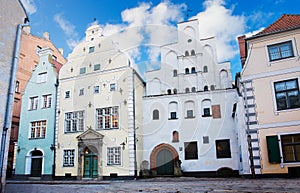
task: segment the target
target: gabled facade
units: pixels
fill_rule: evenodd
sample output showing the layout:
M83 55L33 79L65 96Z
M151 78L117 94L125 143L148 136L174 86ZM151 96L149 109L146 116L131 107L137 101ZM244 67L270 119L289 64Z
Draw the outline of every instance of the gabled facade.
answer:
M143 99L143 103L144 109L143 113L144 147L144 160L148 162L152 175L180 175L180 169L186 175L214 175L218 172L229 171L233 174L240 170L240 160L239 143L237 139L238 133L238 128L235 116L236 112L236 108L240 101L236 91L232 86L231 81L231 74L229 62L221 63L217 63L216 57L215 38L200 39L199 34L199 27L198 20L193 20L184 22L178 24L178 42L161 47L161 68L157 70L146 72L146 95Z
M62 67L60 74L59 98L57 118L56 165L56 174L57 178L98 179L116 177L133 177L137 175L138 167L142 157L142 146L143 142L142 133L142 96L144 92L144 83L140 77L131 66L129 58L123 53L116 49L112 39L102 35L102 28L98 25L92 25L86 31L86 40L78 44L69 56L67 64Z
M240 50L243 69L240 76L241 88L241 92L243 96L246 109L247 131L250 139L249 144L252 150L250 154L253 170L257 174L281 174L300 175L300 96L299 92L300 78L300 64L299 60L300 40L300 15L281 15L283 16L259 33L251 37L245 38L245 36L239 37Z
M53 174L54 156L55 119L56 105L56 97L58 82L58 73L62 65L56 61L52 59L53 51L49 48L45 48L38 51L39 56L40 56L38 64L33 71L32 75L27 84L23 95L19 134L19 138L17 150L15 177L21 179L28 179L28 177L37 177L43 179L51 179Z

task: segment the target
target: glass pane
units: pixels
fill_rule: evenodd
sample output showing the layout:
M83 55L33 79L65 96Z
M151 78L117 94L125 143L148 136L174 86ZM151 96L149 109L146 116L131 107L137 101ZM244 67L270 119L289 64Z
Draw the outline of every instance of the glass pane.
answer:
M283 146L283 153L284 161L286 162L290 162L294 161L294 158L292 146Z
M295 160L299 162L300 160L300 144L298 145L293 146L295 147L295 155L296 153L295 157L296 156Z
M282 144L291 143L292 141L292 136L290 135L283 135L282 137L281 135L281 140Z
M285 44L280 47L282 58L284 58L292 56L292 51L290 43L287 43Z
M297 89L297 84L296 80L290 80L292 81L287 81L285 82L286 86L286 89Z
M275 47L269 47L269 51L270 57L271 60L275 60L280 58L279 49L278 51L278 46L273 46Z
M275 91L281 91L285 90L285 82L277 82L279 83L275 83Z
M296 144L296 142L300 142L300 134L296 135L293 135L293 140Z
M280 110L287 109L287 105L286 101L287 101L285 93L277 93L276 96L277 105L277 109Z

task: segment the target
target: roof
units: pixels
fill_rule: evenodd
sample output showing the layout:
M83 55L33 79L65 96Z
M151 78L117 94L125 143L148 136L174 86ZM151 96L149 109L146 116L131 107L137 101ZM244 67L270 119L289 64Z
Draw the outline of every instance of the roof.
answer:
M300 15L294 14L283 14L279 19L263 30L257 34L252 37L254 37L266 35L276 33L290 30L300 28Z
M62 64L59 62L53 59L52 60L51 58L50 63L53 64L57 71L58 74L60 70L63 65L64 64Z

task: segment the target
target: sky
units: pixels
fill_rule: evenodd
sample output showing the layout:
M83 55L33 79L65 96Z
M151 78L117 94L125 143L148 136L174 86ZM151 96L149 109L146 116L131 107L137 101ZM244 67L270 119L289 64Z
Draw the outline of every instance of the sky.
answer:
M125 46L119 45L123 51L128 52L133 58L142 74L148 70L154 69L159 67L159 47L167 43L176 42L177 23L191 19L199 19L200 38L216 37L217 57L218 62L230 61L231 65L232 76L241 71L241 65L239 57L239 50L237 42L237 37L245 34L249 37L267 27L278 19L283 14L300 14L299 6L300 4L299 0L198 0L155 0L151 1L121 0L53 0L49 1L41 0L21 0L27 12L30 22L32 34L42 37L44 32L49 32L50 39L57 48L63 48L65 58L72 52L74 47L85 38L85 30L94 23L99 24L103 29L103 36L114 36L120 32L126 31L127 36L122 40L132 43Z

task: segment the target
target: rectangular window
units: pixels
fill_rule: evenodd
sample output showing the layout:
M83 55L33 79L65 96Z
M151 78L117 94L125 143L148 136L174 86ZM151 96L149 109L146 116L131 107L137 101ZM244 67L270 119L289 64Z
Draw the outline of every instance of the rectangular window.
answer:
M121 147L108 147L107 150L107 165L121 165Z
M187 110L187 118L193 118L194 117L193 112L193 110Z
M231 158L230 141L229 139L224 139L226 140L216 140L216 151L217 157L218 159L225 158Z
M43 104L42 108L51 108L52 100L51 102L52 98L52 95L43 95Z
M85 74L86 72L86 67L82 67L81 69L80 67L80 74Z
M20 83L19 81L16 81L15 90L16 93L19 93Z
M197 142L186 142L184 143L185 151L185 160L196 159L198 159L198 153Z
M47 72L42 72L44 73L39 73L37 76L37 83L42 83L47 81Z
M100 93L100 87L98 86L94 86L94 92L95 94Z
M29 100L29 110L36 110L38 107L38 97L36 96L34 97L30 97Z
M293 134L291 135L281 135L281 142L282 148L283 160L285 163L296 162L300 162L300 134Z
M170 112L170 119L177 119L177 117L176 112Z
M96 47L93 46L91 47L89 47L89 53L90 53L94 52L94 48Z
M268 49L270 61L278 60L286 58L292 57L294 56L293 51L292 41L287 41L289 42L285 42L273 45L268 46Z
M66 91L65 94L65 98L67 98L65 99L70 98L70 91Z
M204 108L203 111L203 117L207 117L211 116L210 112L210 108Z
M73 112L69 112L65 114L65 133L78 132L83 131L84 129L84 111L77 111Z
M63 166L66 167L72 167L74 166L75 150L73 149L69 150L64 150L63 161Z
M117 84L113 83L111 84L110 85L110 91L115 91L116 89L116 85Z
M274 83L275 93L277 108L277 110L283 110L288 109L299 108L300 106L300 101L299 88L297 79L290 79L292 80L288 80L277 82Z
M203 144L209 144L209 136L203 136Z
M46 130L46 120L42 120L44 121L39 121L31 122L30 125L30 129L31 133L30 138L33 139L45 138Z
M106 129L118 129L119 127L119 109L116 105L115 107L111 107L96 109L96 116L97 128L95 128L99 130Z
M95 64L94 67L94 71L100 70L100 66L101 68L100 64Z
M80 89L79 93L79 97L80 96L84 95L84 89Z

